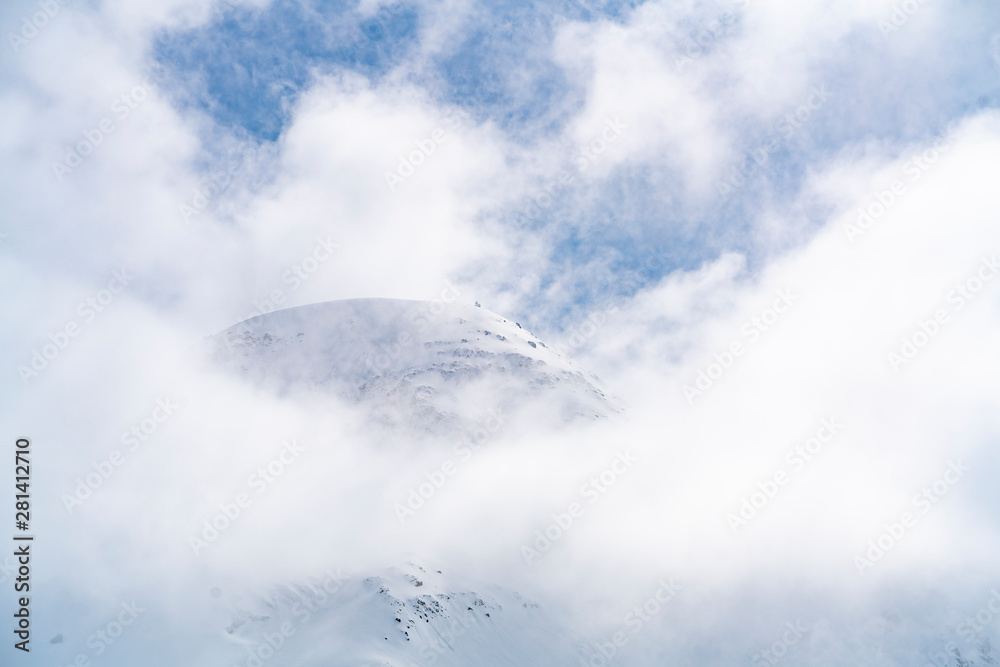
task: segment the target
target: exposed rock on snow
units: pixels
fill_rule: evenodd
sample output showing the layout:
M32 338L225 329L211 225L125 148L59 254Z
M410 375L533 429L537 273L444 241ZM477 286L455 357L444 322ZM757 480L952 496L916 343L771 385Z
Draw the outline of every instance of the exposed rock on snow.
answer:
M251 656L274 655L281 664L312 665L383 665L394 667L417 665L545 665L549 667L578 664L578 643L574 643L537 604L514 592L490 586L475 591L452 583L446 575L411 562L402 568L367 577L346 577L332 571L325 577L278 587L251 599L223 599L233 620L225 629L226 639L245 648L247 658L239 664L256 664Z

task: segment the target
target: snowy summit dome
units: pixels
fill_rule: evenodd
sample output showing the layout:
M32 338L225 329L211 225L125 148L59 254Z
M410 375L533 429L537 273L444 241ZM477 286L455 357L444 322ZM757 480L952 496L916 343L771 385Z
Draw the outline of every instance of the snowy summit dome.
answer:
M277 311L238 324L213 337L217 358L253 381L269 385L283 393L305 390L329 392L345 398L372 403L373 412L381 421L416 423L429 430L448 423L457 426L492 407L507 410L509 414L526 407L544 405L546 413L564 419L604 417L619 410L598 386L598 379L554 351L520 325L482 307L465 304L388 299L353 299L315 304Z

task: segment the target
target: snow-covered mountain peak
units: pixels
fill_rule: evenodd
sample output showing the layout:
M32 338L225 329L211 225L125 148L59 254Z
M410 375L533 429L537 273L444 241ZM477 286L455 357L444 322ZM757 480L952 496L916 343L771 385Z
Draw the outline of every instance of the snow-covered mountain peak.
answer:
M250 379L276 387L277 391L321 390L371 404L374 417L388 423L407 423L429 431L448 426L459 427L483 414L483 405L512 412L542 400L549 413L564 419L604 417L619 410L599 387L597 379L554 351L519 324L477 305L388 299L353 299L314 304L278 311L239 323L214 337L217 357Z
M324 577L279 586L247 599L223 597L220 601L226 609L225 639L254 656L260 656L269 642L284 660L303 665L380 665L389 667L436 664L453 666L476 664L511 665L542 664L555 666L573 664L579 645L539 605L513 591L491 585L469 586L451 580L447 574L412 563L371 576L346 576L330 569Z

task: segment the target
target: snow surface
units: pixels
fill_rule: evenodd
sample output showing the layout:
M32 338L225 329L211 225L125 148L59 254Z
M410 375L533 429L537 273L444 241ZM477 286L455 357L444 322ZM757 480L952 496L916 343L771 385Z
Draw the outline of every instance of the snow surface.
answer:
M374 420L432 431L468 427L469 422L485 413L487 408L498 408L508 415L530 406L544 405L545 412L559 421L603 418L621 410L601 389L598 379L557 353L524 328L484 308L467 304L383 299L353 299L314 304L274 312L235 325L214 337L216 358L254 382L265 384L282 393L320 390L369 405Z
M215 359L247 380L293 398L300 392L349 400L367 409L373 424L386 424L410 434L415 429L436 438L468 427L490 409L500 410L507 419L519 413L530 419L549 418L558 423L581 419L603 419L621 410L599 387L599 381L516 323L477 305L385 299L356 299L308 305L270 313L228 328L210 340ZM411 562L399 568L335 581L332 577L284 585L271 590L220 593L220 635L239 649L239 665L352 666L546 666L577 665L588 652L584 641L574 638L538 605L515 592L492 584L458 582L437 570Z
M221 595L220 602L228 608L232 621L224 630L226 640L240 647L245 657L237 664L253 666L252 656L268 655L267 644L281 644L264 664L281 664L299 667L368 666L405 667L435 665L449 666L492 665L516 666L533 665L554 667L579 664L583 644L565 635L537 604L515 592L492 586L478 587L476 591L456 585L443 573L412 562L375 576L342 578L332 571L328 577L276 587L248 599Z

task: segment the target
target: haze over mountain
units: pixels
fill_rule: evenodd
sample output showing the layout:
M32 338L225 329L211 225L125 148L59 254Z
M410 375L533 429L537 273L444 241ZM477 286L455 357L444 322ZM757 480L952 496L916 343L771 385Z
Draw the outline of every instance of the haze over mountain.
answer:
M558 353L521 326L485 308L466 304L392 299L353 299L308 305L274 312L232 326L214 337L217 358L252 382L267 385L282 393L301 391L327 392L370 406L372 419L383 424L402 424L435 434L469 428L487 406L511 416L526 409L545 422L604 418L621 410L601 389L597 378Z
M603 419L622 411L600 388L597 378L555 351L522 326L478 305L392 299L352 299L307 305L274 312L232 326L210 339L215 359L252 385L264 386L286 397L327 395L363 407L371 428L389 426L398 445L419 437L450 446L454 434L475 430L486 405L497 424L528 417L538 425ZM246 590L227 595L226 638L246 649L248 665L285 642L297 648L282 650L282 657L301 665L532 665L576 665L586 652L584 640L571 641L563 628L546 611L516 592L493 584L468 585L452 581L449 576L412 562L395 569L343 578L333 573L313 581L253 592Z
M584 642L574 642L549 614L536 603L518 593L489 584L475 590L457 583L439 570L431 570L413 561L399 567L365 576L345 576L334 570L312 581L287 584L248 595L215 591L232 621L225 629L226 640L246 651L240 664L251 666L279 650L281 660L300 666L341 665L403 667L434 664L457 667L468 665L528 665L563 666L578 665L584 653Z
M442 3L324 0L11 0L0 4L5 36L0 241L2 367L0 413L5 451L31 439L31 654L0 643L0 667L285 667L477 665L772 667L989 667L1000 643L1000 278L1000 3L934 3L921 0L774 0ZM0 614L19 608L13 550L0 557ZM12 522L18 500L8 468L0 510ZM287 309L230 327L270 303ZM664 581L681 587L667 604Z

